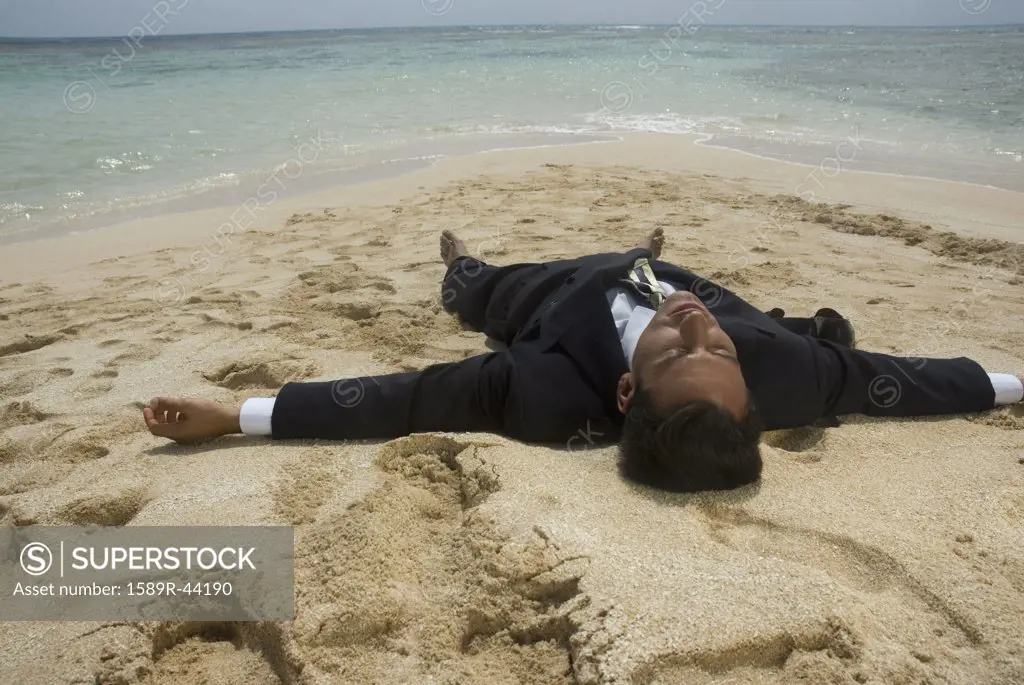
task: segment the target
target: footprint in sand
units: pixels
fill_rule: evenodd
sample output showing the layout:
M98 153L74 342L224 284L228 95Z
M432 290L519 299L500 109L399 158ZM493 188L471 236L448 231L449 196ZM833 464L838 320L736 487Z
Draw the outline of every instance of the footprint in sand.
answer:
M430 344L444 340L446 336L461 333L461 328L456 318L443 314L433 301L422 301L416 308L400 307L383 311L371 320L361 321L356 333L357 338L364 347L370 350L374 359L382 363L399 365L414 364L414 359L422 357ZM455 352L445 349L434 350L444 358ZM456 361L459 357L450 357L450 361Z
M362 289L369 289L394 295L397 291L388 278L369 277L358 270L355 265L347 264L340 267L335 265L318 267L314 269L300 273L297 277L303 288L295 292L305 298L309 298L311 292L316 296L320 294L330 294L356 291Z
M99 378L95 375L92 376L94 380L79 386L72 391L72 397L79 400L88 400L103 396L113 390L114 384L110 381Z
M383 303L381 293L392 295L398 291L387 279L370 279L361 277L342 280L329 280L307 281L307 285L312 282L316 291L323 293L306 300L305 305L317 312L323 312L342 319L361 322L376 318L382 310Z
M25 460L38 461L49 461L65 463L77 463L105 457L110 451L106 444L106 440L110 435L110 427L103 427L98 430L56 422L42 422L37 425L23 426L8 432L8 439L0 444L0 462L8 462Z
M48 374L37 368L24 371L8 373L0 373L0 397L12 398L28 394L46 385L50 379Z
M32 403L27 401L15 401L9 403L0 409L0 430L6 429L15 426L38 423L47 419L55 415L42 411Z
M244 361L232 362L217 369L203 374L204 378L218 386L234 390L245 389L278 389L289 381L296 381L318 375L320 370L314 363L295 360L274 360L270 361Z
M105 494L79 499L60 508L55 517L62 524L74 525L124 526L128 524L141 510L150 499L143 489L128 489L112 494Z
M102 438L94 434L82 434L74 435L66 434L49 446L48 450L51 457L70 463L78 463L102 458L109 455L110 450L104 442Z
M155 343L153 344L134 344L126 351L118 354L105 363L105 366L116 369L120 364L128 362L143 362L152 360L160 355L159 344Z
M0 343L0 357L34 351L50 345L58 341L63 339L63 335L55 334L36 335L26 334L19 338L4 343Z
M80 433L76 434L77 426L56 422L38 422L9 427L0 439L0 464L10 464L26 461L49 461L74 462L106 456L110 451L92 435Z
M740 644L707 651L676 652L651 659L634 670L630 681L631 685L788 685L792 683L863 683L869 680L858 667L862 651L862 640L838 618L831 618L796 632L779 631L760 634L754 639Z

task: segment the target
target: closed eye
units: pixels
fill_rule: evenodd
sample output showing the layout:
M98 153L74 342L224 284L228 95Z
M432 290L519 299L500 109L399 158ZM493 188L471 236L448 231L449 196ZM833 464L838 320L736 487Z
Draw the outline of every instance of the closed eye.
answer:
M656 365L663 365L675 360L689 356L694 351L687 348L680 347L676 347L668 350L655 361ZM722 347L710 350L711 354L728 360L735 364L739 365L738 358L727 348Z

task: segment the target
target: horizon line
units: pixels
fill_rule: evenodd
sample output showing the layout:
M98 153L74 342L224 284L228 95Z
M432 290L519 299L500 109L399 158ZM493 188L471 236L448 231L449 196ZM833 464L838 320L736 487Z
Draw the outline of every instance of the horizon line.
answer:
M334 28L269 29L229 31L203 31L146 35L144 39L177 38L195 36L218 36L261 35L295 33L376 31L397 30L431 30L481 28L510 28L567 27L571 28L594 27L619 28L626 27L649 28L671 27L679 22L650 24L596 23L457 24L436 26L416 25L379 26ZM993 24L903 24L895 25L851 24L782 24L706 23L705 28L761 28L816 29L856 28L867 29L980 29L1024 27L1024 21ZM52 41L122 39L126 34L110 35L32 36L0 36L0 41Z

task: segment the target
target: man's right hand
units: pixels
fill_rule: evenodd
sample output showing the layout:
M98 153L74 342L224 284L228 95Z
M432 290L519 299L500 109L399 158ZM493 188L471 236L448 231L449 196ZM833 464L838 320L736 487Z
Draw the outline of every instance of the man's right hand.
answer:
M211 401L199 399L158 397L151 400L148 406L143 407L143 414L147 427L153 435L168 438L180 443L186 443L241 432L239 421L239 410L232 410Z

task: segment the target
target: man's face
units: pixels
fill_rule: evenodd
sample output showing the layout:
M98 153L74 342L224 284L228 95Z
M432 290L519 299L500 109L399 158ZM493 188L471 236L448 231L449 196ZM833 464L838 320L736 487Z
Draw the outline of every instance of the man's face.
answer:
M741 420L747 413L748 395L733 342L719 326L716 319L697 297L682 290L673 294L666 299L638 340L634 353L632 372L623 376L619 386L619 408L626 413L637 382L641 384L653 402L656 410L664 416L672 413L673 409L700 400L712 402Z

